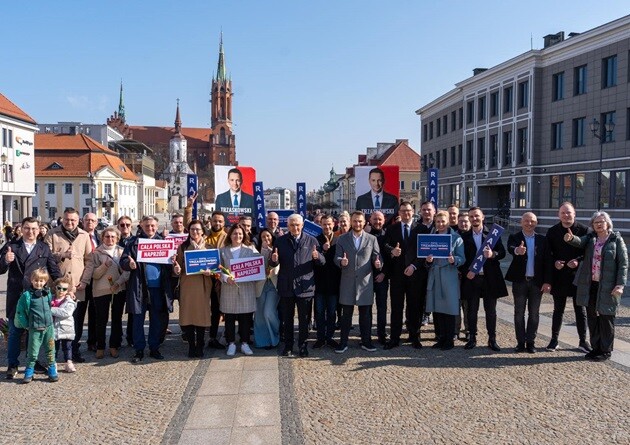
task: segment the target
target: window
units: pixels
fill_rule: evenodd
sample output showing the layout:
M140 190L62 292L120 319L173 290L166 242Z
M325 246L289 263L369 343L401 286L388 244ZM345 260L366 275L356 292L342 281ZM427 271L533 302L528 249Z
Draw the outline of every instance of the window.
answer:
M404 190L405 188L405 182L406 181L402 180L400 182L400 190Z
M55 185L54 183L51 183L47 184L47 194L55 194Z
M446 168L447 166L447 150L446 148L442 150L442 168Z
M56 215L56 208L53 207L49 207L48 212L48 219L54 219ZM87 213L86 211L85 213Z
M90 193L90 184L88 183L83 183L82 186L82 194L89 195Z
M615 111L610 111L612 112L602 113L601 118L602 126L601 124L600 134L605 134L605 142L615 142L614 131L610 132L606 132L605 125L610 123L615 125Z
M462 165L463 161L463 144L459 144L458 147L458 165Z
M527 144L528 128L524 127L517 130L517 163L520 164L525 163L527 158Z
M419 190L420 188L420 181L416 180L412 180L412 186L411 184L412 190Z
M510 130L503 132L503 166L512 166L512 131Z
M438 149L435 154L435 166L436 168L440 168L441 163L439 162L441 161L440 156L440 152Z
M486 98L485 96L481 96L478 100L478 121L484 120L486 117Z
M528 107L529 97L529 81L525 81L518 84L518 108L526 108Z
M34 185L34 190L36 194L38 193L39 189L39 185L40 184L36 183Z
M82 214L84 215L91 212L91 209L88 207L83 207L82 210Z
M426 142L428 138L427 125L428 124L424 124L423 127L423 141Z
M551 148L553 150L559 150L563 148L562 144L563 132L563 122L552 123L552 128L551 135L552 133Z
M497 115L499 111L499 92L497 91L490 94L490 116L493 117L497 116Z
M444 115L442 119L443 125L443 129L442 133L445 134L448 132L448 119L447 115Z
M473 147L474 142L473 140L470 140L466 141L467 152L466 157L467 155L466 164L466 170L471 171L473 168L473 155L474 145Z
M456 147L454 146L453 145L450 149L450 166L455 166L456 164Z
M464 122L463 113L463 107L460 107L458 111L459 115L458 120L459 124L459 128L460 130L463 126L463 120Z
M452 111L451 114L451 131L455 131L456 129L457 122L456 121L456 111Z
M496 167L498 162L498 136L497 134L493 134L489 136L490 163L490 167Z
M517 207L520 208L525 208L526 206L526 184L522 183L523 184L518 184L518 194L516 202Z
M2 130L2 145L3 147L7 147L8 141L8 129L4 128Z
M626 208L627 196L627 189L626 185L627 181L627 171L619 171L614 173L612 177L614 181L610 189L614 191L612 206L616 208Z
M429 125L429 138L430 140L433 139L433 122L430 122Z
M473 122L474 118L474 101L469 101L467 104L467 119L466 123L469 124L470 124Z
M33 208L32 206L32 216L35 217L39 216L38 207L34 206Z
M11 183L14 182L14 172L13 170L14 166L12 165L7 165L8 172L7 177L8 175L7 181Z
M512 112L513 108L513 86L512 88L511 86L504 89L504 113L508 113Z
M12 129L8 129L8 142L6 146L9 148L13 148L13 131Z
M584 116L579 118L573 119L572 130L572 146L577 147L584 146L585 142L586 120Z
M109 194L113 193L112 192L112 184L104 184L104 193Z
M477 142L478 160L478 164L477 168L480 169L485 169L485 164L486 166L485 159L485 137L480 137L482 138L478 138Z
M427 159L427 155L423 155L422 162L422 169L425 173L426 172L428 168Z
M551 184L549 208L556 208L564 202L567 201L574 203L575 206L579 208L584 206L584 192L585 174L579 173L580 174L560 175L555 175L551 176Z
M69 183L65 183L67 184L64 184L64 194L70 194L71 196L73 188L73 184Z
M630 140L630 108L627 108L626 113L626 140Z
M574 95L579 95L587 93L587 87L586 83L587 79L587 65L583 65L575 68L574 71Z
M467 187L466 188L466 207L471 208L469 207L473 207L474 203L473 198L473 187L471 186Z
M436 137L442 136L441 135L441 128L442 130L441 123L441 118L437 118L436 125Z
M564 72L560 72L552 76L552 101L556 101L564 99Z
M608 88L617 85L617 56L615 55L610 57L602 59L602 88Z

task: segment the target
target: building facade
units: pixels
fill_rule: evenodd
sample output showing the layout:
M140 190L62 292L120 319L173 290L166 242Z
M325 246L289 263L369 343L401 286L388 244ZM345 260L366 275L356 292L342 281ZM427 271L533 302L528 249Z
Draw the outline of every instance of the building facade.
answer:
M565 39L563 33L546 36L544 49L529 51L489 69L475 69L472 77L456 84L454 89L416 111L421 117L421 149L423 172L422 185L426 187L426 170L431 167L439 169L438 206L445 207L453 203L465 207L476 205L493 215L508 210L518 218L526 209L537 213L542 224L551 225L556 219L557 208L563 201L572 201L580 217L588 217L599 206L630 228L629 193L626 183L630 164L630 104L629 100L630 36L630 15L583 33L572 33Z

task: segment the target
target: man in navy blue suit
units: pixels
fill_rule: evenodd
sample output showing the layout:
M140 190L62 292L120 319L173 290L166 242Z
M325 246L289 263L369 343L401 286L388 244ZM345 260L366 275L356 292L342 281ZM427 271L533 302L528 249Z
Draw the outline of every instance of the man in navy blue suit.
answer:
M227 191L218 195L215 200L215 209L227 214L234 214L251 216L254 209L254 200L253 196L246 193L241 190L243 179L242 172L237 168L233 168L228 171L228 182L230 189Z
M398 199L393 195L384 191L385 177L383 170L379 168L373 168L369 173L369 177L370 191L357 197L356 206L356 210L359 210L369 216L373 210L378 210L385 214L388 224L398 212Z

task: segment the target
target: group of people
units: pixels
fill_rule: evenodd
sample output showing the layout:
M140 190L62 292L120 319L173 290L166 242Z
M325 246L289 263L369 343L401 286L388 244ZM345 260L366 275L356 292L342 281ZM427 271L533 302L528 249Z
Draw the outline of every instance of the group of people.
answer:
M305 234L303 217L297 213L288 217L286 231L280 227L277 213L267 213L265 228L255 232L249 216L226 228L224 214L216 210L207 223L192 217L193 195L183 215L175 213L171 220L172 231L159 232L157 218L145 215L133 236L131 218L124 216L101 233L96 233L97 216L88 212L81 221L77 210L66 208L60 225L40 237L40 223L34 218L25 218L21 224L22 237L11 239L0 252L0 274L8 271L7 308L9 326L7 379L17 375L21 335L29 333L24 382L29 382L39 367L53 381L58 380L55 356L61 349L66 372L75 372L75 363L85 362L80 347L86 313L88 317L87 347L100 360L108 347L110 356L118 358L123 339L123 314L128 312L126 340L135 350L132 362L143 362L147 343L150 358L164 359L159 349L167 333L174 300L179 300L179 322L191 358L202 358L209 330L208 348L225 349L228 356L253 354L252 346L272 349L283 343L282 356L295 355L294 319L296 307L298 318L297 356L308 356L309 327L314 317L317 334L312 348L332 347L337 354L347 352L354 310L358 306L360 346L365 351L376 352L372 334L372 307L376 304L376 339L386 350L401 346L404 325L412 348L421 349L421 326L424 313L433 313L436 341L432 347L450 351L463 330L466 350L477 346L478 307L483 301L489 349L500 351L496 333L496 300L508 295L505 280L512 281L516 351L534 353L542 292L553 294L554 310L549 350L556 350L567 298L573 300L580 345L589 360L608 360L613 349L615 314L626 282L628 265L626 246L605 212L595 212L587 228L575 220L575 208L564 202L558 213L560 221L543 235L536 233L537 217L530 211L521 216L521 230L509 236L506 250L497 231L485 228L483 211L476 206L462 213L455 205L438 212L432 202L421 203L421 218L416 222L410 202L400 202L397 218L389 222L380 210L371 210L368 222L363 211L340 215L336 228L332 215L319 215L320 236ZM161 239L173 233L185 238L168 264L137 261L139 239ZM185 251L218 248L222 268L187 274ZM258 281L238 281L230 272L231 260L262 256L265 264L265 278ZM448 255L418 257L417 237L423 234L451 235ZM499 263L508 253L513 257L504 279ZM43 345L49 366L39 365L37 358ZM225 345L218 337L220 319L224 320ZM389 336L386 331L388 302L391 310ZM149 312L149 332L146 338L143 324ZM108 342L105 334L108 322L112 324Z

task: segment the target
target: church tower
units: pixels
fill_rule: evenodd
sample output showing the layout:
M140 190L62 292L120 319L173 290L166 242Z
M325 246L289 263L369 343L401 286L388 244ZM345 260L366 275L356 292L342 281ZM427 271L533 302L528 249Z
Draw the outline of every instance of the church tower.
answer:
M174 209L180 209L185 207L187 199L186 184L187 186L187 175L193 173L187 162L187 142L181 131L182 127L179 106L179 100L178 98L174 128L174 133L169 142L169 163L165 177L169 184L170 198L170 203Z
M232 97L233 93L231 77L227 75L223 45L223 37L221 33L219 53L216 76L213 75L211 91L211 125L212 133L210 137L210 156L212 165L237 165L236 160L236 156L235 137L232 130Z

